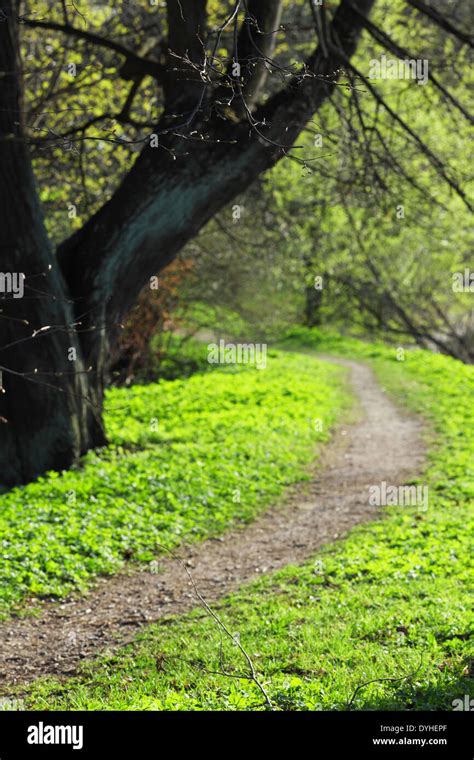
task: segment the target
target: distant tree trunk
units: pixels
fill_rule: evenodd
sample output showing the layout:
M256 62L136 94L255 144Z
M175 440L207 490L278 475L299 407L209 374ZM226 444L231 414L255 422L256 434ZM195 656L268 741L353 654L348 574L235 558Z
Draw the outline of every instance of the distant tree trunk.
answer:
M317 289L313 286L307 286L305 290L305 304L304 317L305 325L309 327L314 327L320 325L322 320L321 313L321 309L323 298L323 291Z

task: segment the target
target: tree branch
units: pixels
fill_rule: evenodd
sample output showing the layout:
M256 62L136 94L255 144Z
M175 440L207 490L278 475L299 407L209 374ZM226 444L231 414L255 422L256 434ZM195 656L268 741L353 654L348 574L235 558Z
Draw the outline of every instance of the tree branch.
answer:
M454 36L463 43L471 47L474 47L474 42L472 37L452 25L445 16L435 9L427 5L421 0L405 0L409 5L421 13L425 15L446 31Z
M244 114L246 108L251 109L255 104L268 76L268 67L272 65L271 57L275 48L277 34L281 20L282 4L281 0L248 0L244 2L245 12L245 18L237 37L231 65L231 77L233 64L237 62L240 67L240 76L236 81L240 80L239 93L241 99L245 101L245 107L240 102L240 115Z
M399 58L412 59L417 59L419 56L414 55L398 44L387 34L365 17L361 17L361 21L371 36L387 50L391 52ZM449 102L457 108L470 123L474 123L474 118L464 107L441 83L434 75L429 68L428 77L433 84L443 95ZM357 14L358 12L356 9L354 9Z
M141 57L125 46L119 43L107 39L88 31L79 29L69 24L61 24L54 22L22 19L22 24L27 27L57 31L84 40L89 43L112 51L124 57L127 63L132 67L135 72L140 72L144 75L149 75L161 83L166 73L166 67L159 63L146 58ZM131 77L126 76L127 79Z
M398 114L389 106L376 89L370 82L354 65L347 61L348 64L357 76L362 80L376 100L416 143L438 173L456 193L463 201L467 208L472 211L474 208L468 199L464 191L454 179L447 174L444 164L438 156L436 156L424 142Z
M176 108L177 103L186 105L198 101L204 84L198 72L204 67L206 59L205 43L207 18L206 13L207 0L166 0L168 22L167 59L167 73L164 86L166 109L169 112Z

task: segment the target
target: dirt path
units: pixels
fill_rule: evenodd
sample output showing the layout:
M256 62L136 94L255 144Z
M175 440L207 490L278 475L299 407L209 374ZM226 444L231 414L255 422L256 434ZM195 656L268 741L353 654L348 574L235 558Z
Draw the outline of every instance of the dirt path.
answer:
M419 471L423 460L420 424L397 409L379 387L371 371L362 364L337 359L349 368L353 387L361 407L360 420L348 427L341 426L324 452L310 487L294 489L282 507L271 509L249 525L226 533L223 537L180 548L179 555L186 563L204 597L210 601L224 595L260 574L269 572L291 563L300 563L312 555L319 546L342 536L354 525L375 518L378 509L368 505L368 485L383 482L399 485ZM85 596L60 603L45 602L40 617L8 620L0 625L0 688L6 694L10 685L24 683L42 675L71 675L83 659L117 646L134 637L138 627L164 616L184 612L198 605L191 583L181 564L171 558L160 558L160 572L130 572L99 580L93 590Z

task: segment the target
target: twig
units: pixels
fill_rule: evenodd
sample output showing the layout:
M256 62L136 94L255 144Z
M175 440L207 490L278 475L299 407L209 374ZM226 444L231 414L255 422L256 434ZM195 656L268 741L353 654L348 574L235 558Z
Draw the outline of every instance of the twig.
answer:
M356 696L360 690L373 683L388 681L393 682L403 681L403 680L412 678L418 673L422 666L423 662L423 654L422 652L420 663L416 669L410 673L399 677L385 677L372 679L363 683L359 684L355 690L351 698L347 704L347 708L350 709L354 701Z
M157 544L158 547L166 552L182 566L191 582L195 593L202 606L215 621L219 627L219 630L224 633L237 647L244 657L248 665L250 671L250 675L244 675L230 674L223 671L219 674L253 681L261 692L269 709L274 710L271 700L266 690L257 677L253 663L249 655L237 637L232 633L221 619L204 598L200 592L193 576L184 562L169 549L161 544Z

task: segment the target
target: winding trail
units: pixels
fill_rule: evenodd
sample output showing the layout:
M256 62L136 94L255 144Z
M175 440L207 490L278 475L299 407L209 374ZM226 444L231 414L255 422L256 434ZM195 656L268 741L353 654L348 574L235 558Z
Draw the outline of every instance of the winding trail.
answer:
M301 563L312 555L321 545L339 538L355 525L376 518L379 508L368 505L368 486L383 482L400 485L420 472L423 464L423 450L420 423L395 407L378 385L370 369L363 364L339 359L327 358L348 367L354 393L360 404L359 420L347 427L339 426L330 442L324 449L311 482L293 489L282 506L269 509L251 524L228 531L222 537L183 547L175 552L189 568L201 594L209 601L219 598L259 575L287 565ZM39 616L12 619L0 624L0 689L8 694L8 688L45 675L65 676L73 674L81 661L122 645L134 637L139 627L168 615L183 613L198 604L191 582L181 563L170 557L159 557L159 572L130 571L98 580L93 589L84 596L60 602L44 602Z

